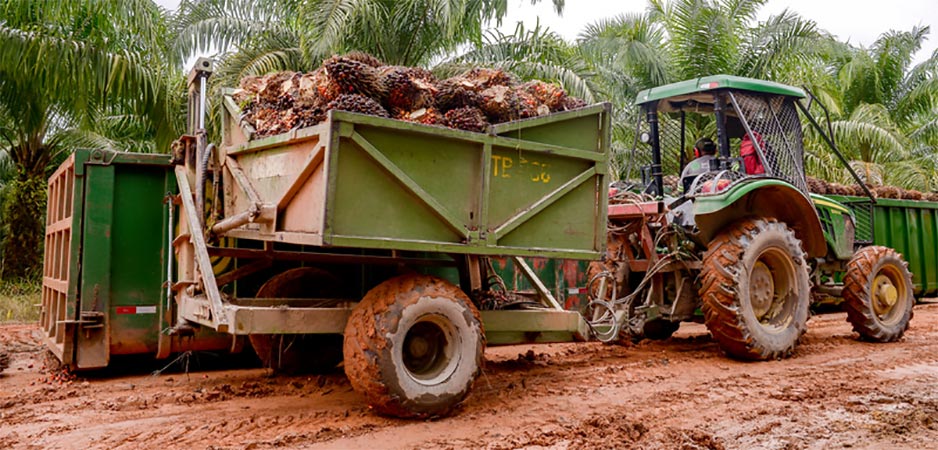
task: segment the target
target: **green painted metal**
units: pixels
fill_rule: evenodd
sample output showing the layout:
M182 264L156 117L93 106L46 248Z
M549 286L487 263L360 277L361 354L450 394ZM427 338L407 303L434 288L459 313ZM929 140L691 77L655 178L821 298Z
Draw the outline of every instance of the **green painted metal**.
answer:
M550 310L512 311L482 311L481 314L487 345L504 345L522 343L547 342L567 342L575 340L583 340L588 333L587 327L582 317L578 312Z
M830 198L816 194L810 194L811 198L816 208L821 223L825 238L834 258L841 260L848 260L853 256L854 250L854 243L846 234L846 225L848 218L855 224L856 220L850 210L842 204Z
M323 243L328 246L375 248L488 255L547 256L580 259L596 259L602 250L605 207L596 203L597 193L604 191L608 155L606 142L609 130L604 126L608 105L599 106L506 125L505 137L425 126L337 111L332 112L328 159L327 192ZM257 145L271 145L260 140Z
M873 207L873 244L892 248L901 253L909 265L909 269L913 275L914 292L917 297L932 297L938 295L938 203L922 201L886 199L877 199ZM851 206L859 198L853 197L830 196L830 198Z
M748 180L731 186L725 190L716 194L700 195L694 199L694 210L695 218L702 240L707 242L733 222L746 216L773 217L787 224L801 241L809 255L813 257L823 257L827 255L827 243L822 226L814 205L803 193L787 182L771 178Z
M636 104L643 104L670 98L723 89L735 89L768 94L790 96L804 99L805 95L803 89L769 81L755 79L729 75L713 75L679 82L644 90L638 93L636 100Z
M588 301L585 289L589 280L587 276L590 261L565 259L525 258L526 262L534 271L539 279L551 292L555 299L559 301L566 310L579 311L585 310ZM510 258L491 258L492 267L495 274L504 281L508 290L534 298L537 292L519 268L515 267Z
M75 343L73 362L76 367L82 369L105 367L113 355L156 353L160 339L168 339L160 333L168 328L175 313L167 305L165 296L166 258L172 256L166 237L167 215L164 197L176 189L167 155L145 155L94 150L75 152L74 236L70 259L72 265L69 292L75 292L75 298L62 320L77 320ZM192 338L170 338L173 351L188 350L223 350L231 347L231 338L202 328Z
M277 166L277 158L302 147L324 146L325 163L315 169L325 181L325 200L313 206L322 210L323 222L288 230L295 234L277 237L278 241L301 244L321 242L323 246L490 255L539 256L585 259L598 258L605 242L605 208L595 200L605 190L609 153L611 106L604 104L491 126L487 133L476 133L333 110L325 123L251 141L252 131L239 121L241 112L226 90L223 111L223 152L237 160L249 172L259 166ZM278 202L282 188L271 176L252 181L265 202ZM237 229L238 238L253 238Z
M696 198L694 202L694 209L695 215L704 215L716 213L732 205L744 196L757 189L768 186L781 186L795 188L788 183L780 180L768 178L744 183L740 183L733 185L728 189L717 194L711 195L703 195Z

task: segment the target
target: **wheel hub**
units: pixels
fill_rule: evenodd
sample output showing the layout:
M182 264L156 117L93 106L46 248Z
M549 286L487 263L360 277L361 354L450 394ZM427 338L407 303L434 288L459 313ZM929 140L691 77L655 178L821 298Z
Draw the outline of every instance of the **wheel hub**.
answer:
M429 352L430 346L425 337L421 336L415 336L409 340L409 346L408 350L410 355L416 358L422 358L426 356Z
M430 318L416 323L406 333L402 349L402 361L410 376L419 382L429 382L438 377L443 376L454 367L454 344L451 339L452 330L450 325L434 318Z
M773 303L773 299L775 291L775 285L771 271L767 265L758 260L753 267L750 277L750 297L755 316L760 319L767 314Z
M879 316L886 313L898 302L898 290L889 277L885 275L879 275L874 279L873 286L873 308Z

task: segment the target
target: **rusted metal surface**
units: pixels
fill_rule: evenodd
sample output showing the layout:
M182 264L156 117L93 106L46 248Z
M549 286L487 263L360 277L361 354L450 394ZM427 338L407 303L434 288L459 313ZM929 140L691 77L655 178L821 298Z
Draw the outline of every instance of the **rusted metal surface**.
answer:
M213 267L207 249L205 238L201 232L190 233L190 242L204 290L209 301L211 314L207 317L202 314L195 314L186 318L194 322L206 324L221 332L227 331L228 325L228 318L223 312L224 305L215 279ZM181 166L176 166L175 173L182 201L184 218L190 226L199 224L199 215L193 201L185 168Z
M40 326L46 337L48 346L64 364L71 364L73 357L72 347L74 335L73 326L75 310L75 291L69 289L70 278L77 255L74 255L72 240L75 186L75 155L73 154L61 165L49 179L45 237L42 297L40 317Z
M589 280L588 275L589 261L537 258L526 258L524 259L537 277L558 302L564 310L576 311L585 308L587 301L586 288ZM504 280L509 291L532 296L538 295L535 287L523 273L522 269L513 263L512 258L490 258L496 274Z
M642 203L632 203L610 204L608 208L608 218L611 220L626 220L646 217L664 213L666 209L663 202L644 202Z

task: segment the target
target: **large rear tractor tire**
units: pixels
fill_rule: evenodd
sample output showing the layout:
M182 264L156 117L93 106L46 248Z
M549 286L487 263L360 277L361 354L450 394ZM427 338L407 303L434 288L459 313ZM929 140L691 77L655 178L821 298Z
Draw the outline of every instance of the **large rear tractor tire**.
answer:
M810 299L810 285L805 256L800 242L786 225L773 219L747 218L733 224L711 242L704 258L700 293L706 326L724 351L732 357L753 360L763 360L787 357L793 352L798 340L806 329Z
M380 413L404 418L426 418L447 416L466 398L474 381L481 371L485 341L480 315L464 292L445 280L427 275L409 274L388 280L370 290L353 311L346 326L344 343L345 371L354 389L365 396L372 407Z
M859 250L848 263L844 284L843 296L848 320L863 339L878 342L892 342L902 337L910 322L914 303L912 279L906 263L896 251L890 248L879 246L870 246Z
M251 334L249 339L255 352L264 366L276 373L283 373L291 375L314 373L327 373L336 369L342 358L342 335L336 334ZM335 298L339 290L339 280L328 272L317 268L301 267L288 270L273 277L260 288L256 296L260 298Z

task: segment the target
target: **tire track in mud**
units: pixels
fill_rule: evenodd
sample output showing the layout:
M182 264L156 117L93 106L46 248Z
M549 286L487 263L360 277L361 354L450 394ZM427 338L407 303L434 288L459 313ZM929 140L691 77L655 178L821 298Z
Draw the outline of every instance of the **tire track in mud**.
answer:
M617 444L633 448L824 448L849 446L903 448L927 448L938 439L938 392L933 391L938 375L938 305L918 306L910 329L900 343L874 344L857 341L843 314L815 316L792 359L763 362L741 362L724 357L702 325L685 324L671 340L619 346L590 343L491 348L486 352L487 364L465 406L453 418L422 422L384 418L373 413L340 373L318 377L271 377L261 369L220 370L152 376L140 373L85 376L68 384L35 384L41 376L41 353L29 326L0 326L0 343L15 342L18 349L11 372L0 376L0 448L239 449L308 448L505 448L554 445L563 448L606 448Z

